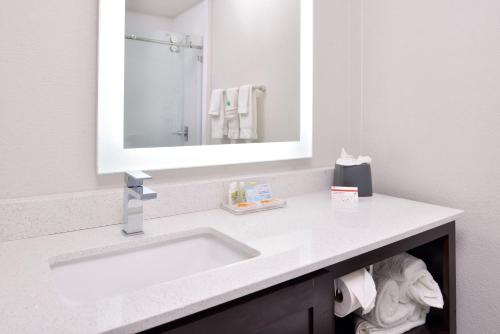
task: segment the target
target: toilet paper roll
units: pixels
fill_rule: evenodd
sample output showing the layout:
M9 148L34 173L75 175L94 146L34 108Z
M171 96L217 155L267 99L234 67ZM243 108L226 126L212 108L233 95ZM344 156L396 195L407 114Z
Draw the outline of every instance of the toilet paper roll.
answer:
M335 314L339 317L344 317L353 312L359 308L363 308L363 314L370 312L375 305L376 295L377 294L374 280L365 268L344 276L336 280L336 288L341 294L335 298Z

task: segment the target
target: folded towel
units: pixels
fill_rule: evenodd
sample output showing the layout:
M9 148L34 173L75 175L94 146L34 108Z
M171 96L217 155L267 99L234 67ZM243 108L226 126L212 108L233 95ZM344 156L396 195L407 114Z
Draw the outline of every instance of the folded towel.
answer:
M414 312L409 317L406 321L398 325L392 327L384 328L379 327L360 317L359 316L356 320L355 334L400 334L405 333L410 330L416 327L424 325L426 321L426 318L430 308L425 306L417 305L414 302L415 307Z
M240 119L240 139L254 140L258 139L257 127L258 115L257 99L257 95L252 85L247 85L240 87L239 91L238 104L239 102L238 111Z
M228 127L227 135L229 139L240 139L240 121L238 113L238 100L239 88L231 88L226 91L225 116L227 123L227 129Z
M414 321L408 321L396 326L389 328L380 328L361 318L358 319L356 323L356 328L355 333L358 334L402 334L407 332L414 328L424 325L426 321L424 316L424 318L420 318Z
M224 130L226 125L225 120L224 111L224 107L225 91L222 89L217 89L212 91L210 106L208 113L211 119L211 134L212 138L216 139L220 139L224 137Z
M377 295L374 309L370 312L364 315L357 313L363 318L375 326L381 328L388 328L400 325L406 322L416 311L418 306L413 303L400 303L400 288L397 282L390 278L382 276L374 276L377 291Z
M211 116L220 116L222 111L223 103L224 90L222 89L216 89L212 91L212 92L209 110L208 113Z
M374 271L375 275L389 277L397 281L400 286L401 294L401 302L406 303L410 301L414 301L422 305L438 308L443 308L444 302L442 294L439 286L427 269L425 262L407 253L403 253L378 263L374 265Z

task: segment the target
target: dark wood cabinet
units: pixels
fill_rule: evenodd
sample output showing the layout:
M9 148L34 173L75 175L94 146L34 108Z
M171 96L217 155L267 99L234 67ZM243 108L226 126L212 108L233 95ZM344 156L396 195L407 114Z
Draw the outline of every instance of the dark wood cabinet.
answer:
M156 328L144 333L181 334L210 334L214 333L223 334L331 334L333 330L333 282L332 273L323 270L237 300L181 320Z
M444 310L432 309L427 319L427 324L409 333L423 333L456 334L455 239L455 223L452 222L336 264L324 269L279 285L224 304L199 313L147 331L143 333L187 334L354 334L354 317L339 319L334 316L333 282L336 278L403 252L408 252L420 258L426 262L428 269L441 287L445 301Z
M427 325L414 329L408 333L412 334L423 333L450 334L456 334L456 281L455 238L455 221L410 237L336 264L328 268L336 278L346 274L401 253L407 252L423 260L426 264L427 268L441 288L444 299L444 306L443 310L432 308L427 317ZM335 329L336 334L347 334L354 333L354 322L351 316L343 319L336 318Z

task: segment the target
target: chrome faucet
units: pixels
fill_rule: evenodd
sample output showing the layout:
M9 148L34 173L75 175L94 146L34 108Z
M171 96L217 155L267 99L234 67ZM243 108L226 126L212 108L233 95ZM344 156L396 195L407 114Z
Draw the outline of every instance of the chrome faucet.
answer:
M123 231L124 235L128 236L132 235L143 234L143 201L150 200L157 198L157 193L149 188L143 186L144 180L151 179L152 177L140 171L134 172L126 172L125 175L124 204L123 209L124 226Z

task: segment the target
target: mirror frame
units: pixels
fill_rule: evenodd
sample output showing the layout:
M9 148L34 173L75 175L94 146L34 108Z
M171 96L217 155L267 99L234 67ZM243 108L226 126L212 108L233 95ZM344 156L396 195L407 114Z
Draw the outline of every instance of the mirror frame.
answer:
M124 94L125 18L125 0L99 0L98 83L97 152L97 174L107 174L135 170L160 170L261 162L312 158L313 108L313 58L314 36L313 27L314 0L301 0L301 46L300 55L301 59L300 78L300 141L282 142L235 144L130 149L124 149Z

